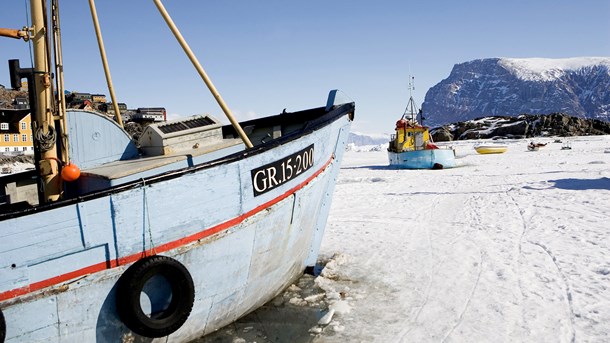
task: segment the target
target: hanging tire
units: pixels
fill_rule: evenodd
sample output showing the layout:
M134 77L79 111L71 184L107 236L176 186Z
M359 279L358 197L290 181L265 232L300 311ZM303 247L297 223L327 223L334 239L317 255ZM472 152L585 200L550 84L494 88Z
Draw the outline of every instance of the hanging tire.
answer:
M142 336L154 338L167 336L180 328L189 317L194 301L194 286L192 278L186 267L176 260L166 256L155 255L141 259L128 268L118 281L116 300L117 311L124 324L132 331ZM147 282L157 275L163 276L171 287L171 300L168 306L161 311L150 315L145 314L140 303L140 297L143 289Z
M0 343L2 343L5 341L6 333L6 326L4 316L1 310L0 311Z

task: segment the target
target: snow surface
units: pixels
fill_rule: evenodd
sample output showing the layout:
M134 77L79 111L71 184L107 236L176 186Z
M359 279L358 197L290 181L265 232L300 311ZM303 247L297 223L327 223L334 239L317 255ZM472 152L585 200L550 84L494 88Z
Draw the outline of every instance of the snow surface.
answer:
M564 75L566 71L575 71L580 69L597 65L604 65L610 69L610 58L606 57L577 57L573 58L556 59L538 58L501 58L497 63L522 80L535 81L552 81Z
M562 150L562 144L548 138L540 141L548 145L535 152L526 151L529 140L505 140L509 147L505 154L479 155L472 149L475 144L490 141L467 141L453 142L463 167L441 170L398 170L389 168L385 151L346 151L337 183L330 215L321 249L321 260L330 261L315 282L326 294L325 300L331 312L328 325L319 325L309 330L314 342L610 342L610 136L570 137L571 150Z

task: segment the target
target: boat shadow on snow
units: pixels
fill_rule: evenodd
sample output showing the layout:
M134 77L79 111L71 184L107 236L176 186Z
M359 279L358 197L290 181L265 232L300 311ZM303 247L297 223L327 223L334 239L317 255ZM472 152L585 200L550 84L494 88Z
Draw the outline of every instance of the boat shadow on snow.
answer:
M406 171L411 170L441 170L446 168L425 168L420 169L406 168L394 165L366 165L364 166L357 166L341 167L341 170L357 170L361 169L374 170L402 170ZM452 169L470 166L472 166L472 164L463 163L461 160L456 166L451 168Z
M549 182L554 183L554 188L557 188L567 190L610 190L610 178L602 177L598 179L577 179L573 178L554 180L549 180Z

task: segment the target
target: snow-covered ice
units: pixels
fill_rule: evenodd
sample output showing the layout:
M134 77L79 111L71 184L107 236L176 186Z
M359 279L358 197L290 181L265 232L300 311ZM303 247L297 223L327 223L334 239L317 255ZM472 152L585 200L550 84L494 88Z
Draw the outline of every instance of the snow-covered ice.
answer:
M561 150L562 144L548 137L546 146L535 152L527 151L528 140L507 140L508 152L496 155L478 155L473 149L475 141L454 142L462 167L442 170L398 170L389 168L385 151L346 151L336 187L332 207L321 250L321 260L330 261L314 283L326 292L326 302L334 314L328 325L312 331L314 342L607 342L610 336L610 136L560 138L571 141L572 150Z
M571 150L565 150L551 138L535 140L548 145L537 151L527 151L528 140L503 140L509 147L505 154L479 156L472 146L486 141L460 141L451 143L456 149L461 167L441 170L396 170L388 167L387 156L382 146L354 147L345 153L319 258L326 266L316 279L307 275L272 302L278 306L286 303L299 308L316 308L328 315L315 320L298 341L319 343L378 342L610 342L610 136L560 138L571 143ZM237 333L227 334L237 342L251 342L239 336L248 336L251 326L246 326ZM262 325L267 330L274 325ZM251 333L259 341L266 341Z

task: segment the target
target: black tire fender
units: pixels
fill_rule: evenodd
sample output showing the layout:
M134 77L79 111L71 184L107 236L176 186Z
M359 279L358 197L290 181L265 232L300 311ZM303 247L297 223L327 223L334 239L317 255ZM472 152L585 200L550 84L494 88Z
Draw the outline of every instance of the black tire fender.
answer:
M195 291L192 278L186 267L176 260L166 256L154 255L139 260L129 267L119 279L117 286L116 303L118 315L126 326L134 332L142 336L151 338L164 337L178 330L187 320L193 307ZM162 312L149 316L143 312L140 302L140 297L143 289L147 282L156 275L162 275L171 286L171 302Z

